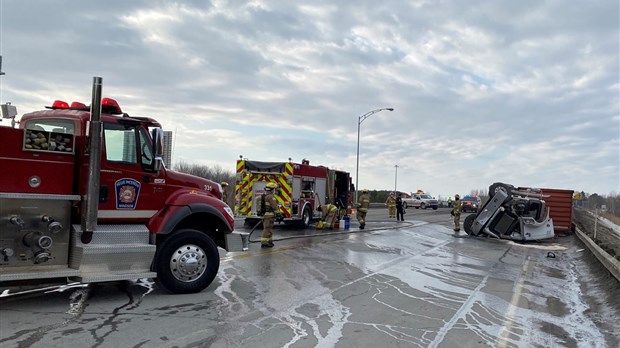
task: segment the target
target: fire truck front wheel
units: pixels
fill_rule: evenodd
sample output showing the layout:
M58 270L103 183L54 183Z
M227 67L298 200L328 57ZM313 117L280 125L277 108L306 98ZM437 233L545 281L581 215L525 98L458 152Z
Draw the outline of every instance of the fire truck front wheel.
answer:
M191 229L182 229L169 236L158 249L156 263L157 281L163 288L172 293L195 293L203 290L210 285L218 272L220 260L219 253L216 245L212 239L204 233Z

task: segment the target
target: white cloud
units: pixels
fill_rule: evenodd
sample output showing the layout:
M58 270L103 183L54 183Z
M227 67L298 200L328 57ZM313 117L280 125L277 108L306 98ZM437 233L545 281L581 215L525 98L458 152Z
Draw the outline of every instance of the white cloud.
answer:
M398 164L398 189L410 191L422 188L438 195L465 193L503 180L519 186L541 185L603 194L620 190L620 137L619 3L600 0L571 4L557 0L543 2L325 1L302 2L272 1L105 2L87 1L28 2L4 0L0 33L5 76L0 77L0 102L11 101L21 113L39 109L56 99L89 101L91 76L104 77L104 95L118 99L126 113L157 118L167 130L176 130L175 159L218 165L232 170L239 155L258 160L311 159L313 163L333 166L356 173L357 118L370 110L394 106L395 112L380 112L361 124L359 185L373 189L392 189Z

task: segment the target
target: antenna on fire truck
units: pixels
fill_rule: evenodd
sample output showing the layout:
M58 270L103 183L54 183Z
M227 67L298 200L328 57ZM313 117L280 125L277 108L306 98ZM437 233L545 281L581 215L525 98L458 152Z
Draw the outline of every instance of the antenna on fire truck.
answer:
M9 102L2 104L0 104L0 121L3 119L11 119L11 127L13 127L20 121L16 121L15 118L17 114L17 110L16 107ZM5 74L2 70L2 57L0 54L0 76L5 75ZM1 95L1 88L0 90L0 97Z

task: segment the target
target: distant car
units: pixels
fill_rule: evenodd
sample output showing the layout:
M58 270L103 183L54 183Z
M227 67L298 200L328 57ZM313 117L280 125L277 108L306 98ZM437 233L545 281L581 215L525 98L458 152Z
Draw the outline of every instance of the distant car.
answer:
M438 204L439 204L438 200L431 196L432 195L421 193L423 194L414 193L416 194L412 194L413 200L413 201L409 206L415 207L417 209L421 208L423 209L432 208L433 210L437 210L438 208Z
M478 212L478 210L480 206L480 198L471 196L466 196L462 198L462 212Z
M412 206L414 201L415 201L415 198L410 194L402 192L401 192L398 194L402 194L402 203L404 208L410 207Z

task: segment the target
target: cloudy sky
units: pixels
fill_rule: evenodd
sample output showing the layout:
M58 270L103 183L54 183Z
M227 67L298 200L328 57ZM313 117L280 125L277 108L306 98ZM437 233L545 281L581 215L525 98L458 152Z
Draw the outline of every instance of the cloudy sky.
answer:
M619 2L615 0L564 1L556 0L485 1L470 0L250 1L233 0L195 1L42 1L0 0L0 52L3 58L0 101L15 104L20 114L40 109L54 100L91 102L92 76L103 77L103 96L117 99L129 115L154 117L176 135L173 161L219 166L233 173L238 156L255 160L278 161L310 159L311 163L349 171L355 178L358 119L372 110L391 107L396 110L376 112L361 123L359 187L374 189L425 190L441 197L485 188L498 181L524 186L570 189L601 194L620 192L620 119Z

